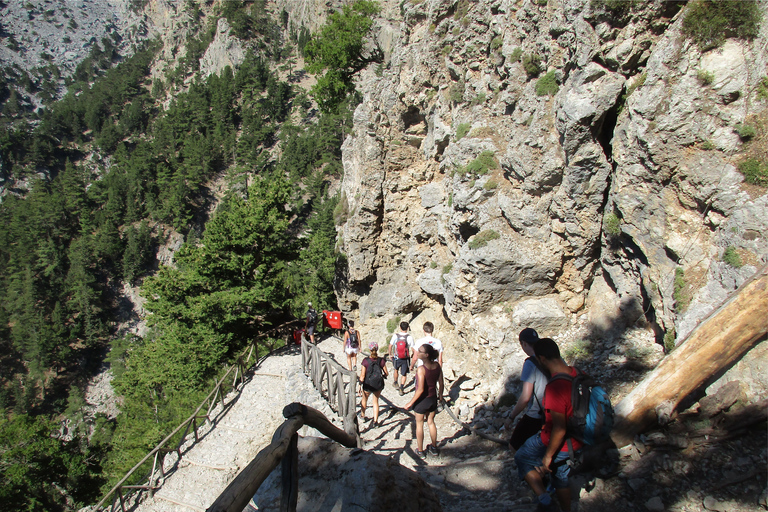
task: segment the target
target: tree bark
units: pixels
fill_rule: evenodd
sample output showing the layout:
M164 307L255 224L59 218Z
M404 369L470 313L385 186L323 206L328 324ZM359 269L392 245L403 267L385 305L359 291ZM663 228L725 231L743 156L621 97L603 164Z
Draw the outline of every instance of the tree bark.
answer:
M617 420L612 437L617 446L622 446L632 441L634 436L655 424L657 420L656 408L663 403L677 407L681 400L709 381L712 377L735 363L768 333L768 264L740 287L719 307L707 316L637 387L618 404L615 410Z

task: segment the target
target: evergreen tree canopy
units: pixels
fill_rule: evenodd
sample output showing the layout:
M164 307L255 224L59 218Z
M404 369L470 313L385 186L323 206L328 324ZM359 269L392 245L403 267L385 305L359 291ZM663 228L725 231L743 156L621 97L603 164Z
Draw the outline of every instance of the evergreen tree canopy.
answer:
M303 49L308 63L307 68L309 72L318 74L325 71L323 75L318 77L316 85L312 88L312 92L321 109L327 112L333 112L354 89L353 79L354 74L365 68L370 62L382 62L383 54L379 46L374 46L370 49L366 49L366 39L373 25L372 17L381 10L377 2L368 0L358 0L350 6L343 6L342 11L331 14L320 32L314 35Z

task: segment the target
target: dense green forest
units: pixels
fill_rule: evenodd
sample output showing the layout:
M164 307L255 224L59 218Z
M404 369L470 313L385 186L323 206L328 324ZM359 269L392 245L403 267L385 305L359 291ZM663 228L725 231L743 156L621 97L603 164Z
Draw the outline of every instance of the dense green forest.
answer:
M341 145L350 125L355 98L350 76L372 57L361 57L362 45L342 48L353 57L340 76L325 34L310 38L306 29L287 26L287 14L271 20L261 2L229 1L207 19L190 3L198 30L180 64L163 79L151 80L149 71L162 43L152 41L122 60L107 38L67 81L69 93L29 116L35 124L24 124L10 93L5 95L0 144L4 172L15 181L28 183L28 190L4 195L0 204L0 445L3 455L0 501L3 510L67 510L96 502L120 477L194 410L222 370L252 338L301 313L307 301L334 309L333 279L340 254L335 253L334 209L338 199L328 195L328 184L341 176ZM242 65L202 79L198 72L198 60L214 36L217 18L227 16L234 33L251 47ZM84 386L106 361L111 365L115 389L122 399L121 412L115 420L102 416L84 422ZM148 336L121 335L116 330L122 284L140 285L149 321ZM309 43L312 53L306 56L313 72L327 71L326 85L343 80L330 96L322 90L304 91L293 82L290 70ZM362 41L370 27L364 20L377 9L373 2L360 2L330 18ZM172 231L185 236L171 266L158 266L156 253ZM209 184L226 179L229 191L210 216L205 213L214 200ZM22 77L21 72L4 70L4 77ZM169 96L173 98L166 109L161 104ZM312 97L323 108L314 111ZM279 78L280 66L289 76Z

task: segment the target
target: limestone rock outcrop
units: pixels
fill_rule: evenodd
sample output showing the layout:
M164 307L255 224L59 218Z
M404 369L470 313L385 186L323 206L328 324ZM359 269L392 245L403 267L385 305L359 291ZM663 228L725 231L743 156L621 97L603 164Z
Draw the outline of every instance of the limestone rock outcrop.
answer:
M376 30L386 61L362 72L357 87L363 98L355 112L352 132L344 144L343 198L349 213L339 229L339 246L348 263L337 293L342 309L374 337L386 336L385 324L394 317L413 321L416 333L429 310L449 354L504 381L518 367L506 365L499 375L498 360L517 350L517 331L530 324L552 337L586 319L603 335L639 323L655 331L657 342L679 339L768 258L768 198L763 189L746 185L736 166L746 147L736 130L768 107L755 93L765 73L768 17L764 12L761 34L754 42L731 39L721 48L703 52L681 33L684 5L656 0L632 7L618 16L599 2L482 0L475 2L428 0L383 3ZM736 248L746 264L738 268L721 261L727 247ZM704 85L699 71L715 74L711 84Z

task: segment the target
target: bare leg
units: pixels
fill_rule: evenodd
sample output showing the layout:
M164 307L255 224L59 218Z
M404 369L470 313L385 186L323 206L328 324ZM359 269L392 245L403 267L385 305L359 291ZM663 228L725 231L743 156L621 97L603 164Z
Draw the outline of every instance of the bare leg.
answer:
M365 419L365 412L367 407L367 403L368 393L365 391L362 392L361 403L361 416L364 421Z
M541 475L534 469L530 471L526 474L524 478L537 497L546 492Z
M424 416L423 414L415 413L416 423L416 429L417 447L419 451L423 451L424 431L423 433Z
M570 512L571 508L571 492L569 487L565 487L567 488L557 489L556 492L557 498L561 507L562 511L566 512Z
M430 436L433 446L437 449L437 432L436 425L434 421L436 411L433 411L428 414L427 419Z
M379 415L379 400L380 392L376 392L378 393L373 393L373 411L374 409L373 421L374 423L378 423Z

